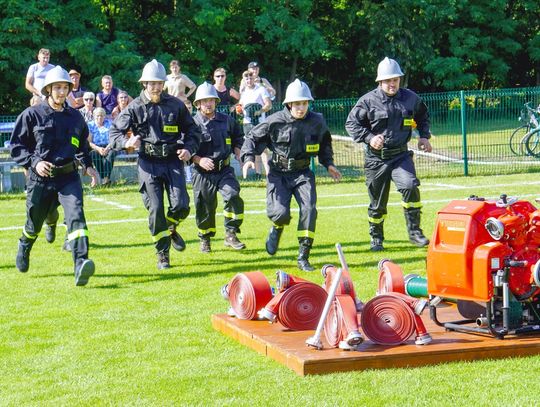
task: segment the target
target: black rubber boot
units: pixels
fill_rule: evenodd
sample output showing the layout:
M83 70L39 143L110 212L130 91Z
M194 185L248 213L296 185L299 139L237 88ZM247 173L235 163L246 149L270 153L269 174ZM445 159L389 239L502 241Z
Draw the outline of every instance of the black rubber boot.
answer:
M157 265L158 270L161 270L170 268L169 254L168 250L167 252L158 252L157 255L158 260Z
M230 247L236 250L241 250L245 248L245 244L240 241L237 236L235 232L227 230L226 233L224 244L226 247Z
M304 271L313 271L314 269L309 262L309 257L311 248L313 243L313 239L305 237L303 238L299 238L299 252L297 262L298 268Z
M369 222L369 232L371 237L370 244L370 251L383 251L384 249L383 245L384 237L383 226L383 222L379 223L373 223Z
M210 238L208 237L201 237L200 240L200 251L203 253L210 253L211 251L211 245Z
M277 251L279 246L279 242L283 231L283 227L280 227L272 226L266 241L266 250L269 255L274 255Z
M93 261L89 259L78 259L75 269L75 286L85 286L88 282L89 278L93 275L95 270L95 266Z
M424 247L429 245L429 240L424 236L423 232L420 227L420 218L421 210L418 208L414 208L412 209L405 209L404 212L408 231L409 237L409 241L414 245L418 247Z
M48 243L52 243L55 241L56 235L56 224L52 225L46 225L45 230L45 238Z
M181 251L185 250L186 246L185 242L181 235L176 231L176 227L171 226L170 228L169 226L171 240L171 244L175 250L180 251Z
M19 239L18 247L18 251L16 257L16 266L19 271L24 273L28 271L30 262L30 253L33 245L35 241L28 239L24 236Z

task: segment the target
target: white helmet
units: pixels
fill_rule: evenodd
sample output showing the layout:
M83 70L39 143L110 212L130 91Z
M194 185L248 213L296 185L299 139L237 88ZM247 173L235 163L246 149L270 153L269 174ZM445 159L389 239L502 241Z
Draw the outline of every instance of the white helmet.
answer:
M69 87L70 93L73 87L73 83L67 71L58 65L48 71L45 77L43 85L41 89L41 93L45 96L50 96L46 89L48 85L55 83L64 82L68 83Z
M376 82L393 78L404 76L404 74L401 69L398 63L393 59L385 57L378 65Z
M195 98L195 99L193 103L196 107L198 102L204 99L208 99L212 98L217 100L216 103L220 103L220 99L214 86L207 82L205 82L198 86L198 87L196 91Z
M309 88L307 84L297 79L289 84L286 90L285 100L281 103L285 104L290 103L297 101L312 101L314 100L312 96Z
M163 65L155 59L146 64L143 69L141 77L138 82L165 82L167 79L166 71Z

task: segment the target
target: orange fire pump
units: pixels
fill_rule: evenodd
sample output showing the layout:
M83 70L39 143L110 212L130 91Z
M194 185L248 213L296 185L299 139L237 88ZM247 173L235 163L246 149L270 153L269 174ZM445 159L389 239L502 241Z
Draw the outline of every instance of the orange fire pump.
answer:
M472 196L467 200L454 200L438 212L436 227L428 249L427 262L427 292L430 297L430 315L435 322L449 330L488 334L502 339L506 334L518 334L540 331L540 212L529 202L502 195L495 201ZM442 299L457 300L459 313L466 319L452 322L440 322L437 317L436 305Z

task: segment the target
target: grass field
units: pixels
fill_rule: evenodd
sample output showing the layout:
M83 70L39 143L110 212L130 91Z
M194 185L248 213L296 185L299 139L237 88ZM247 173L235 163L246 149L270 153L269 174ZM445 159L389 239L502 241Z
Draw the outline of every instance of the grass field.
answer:
M254 406L279 405L406 406L411 405L462 406L517 406L537 404L540 385L536 383L536 369L540 369L540 357L446 364L421 368L380 370L302 377L213 330L210 320L212 314L227 311L227 303L220 297L220 288L238 272L262 270L273 284L277 268L319 283L323 280L319 272L307 273L296 269L296 213L292 225L285 230L280 251L273 258L264 253L264 240L270 224L265 215L265 188L250 186L243 189L246 213L241 236L248 249L237 253L223 247L223 230L218 227L218 235L213 241L213 253L206 255L199 252L193 213L180 228L189 245L184 253L171 252L173 268L158 272L147 226L147 216L135 187L99 190L85 196L86 214L91 235L91 257L96 263L96 274L86 287L74 287L71 253L61 252L62 228L56 242L48 245L41 236L32 251L30 271L26 274L17 272L14 265L17 242L24 219L24 197L0 195L0 293L0 405L231 405ZM396 191L391 193L384 254L369 253L366 216L367 196L363 182L318 185L319 220L311 262L319 269L325 263L339 264L333 244L341 242L359 297L365 301L374 296L377 282L377 263L383 256L394 260L408 273L424 274L425 249L414 248L407 242L404 218ZM452 199L465 198L472 194L493 198L503 193L533 200L540 184L532 174L490 177L426 179L421 187L424 204L423 228L428 236L433 230L436 212Z

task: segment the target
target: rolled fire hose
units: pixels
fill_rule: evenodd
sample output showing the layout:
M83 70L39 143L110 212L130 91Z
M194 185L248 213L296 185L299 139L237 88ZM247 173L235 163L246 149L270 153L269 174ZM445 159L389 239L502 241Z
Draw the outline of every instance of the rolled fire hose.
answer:
M387 293L392 292L397 292L405 294L404 282L402 269L399 266L388 259L383 259L378 263L379 275L379 281L377 293L378 295Z
M337 347L349 350L353 349L364 341L359 331L356 307L356 304L351 296L346 294L341 294L336 296L330 308L324 324L324 331L326 339L330 346L335 348Z
M222 295L225 291L228 296L230 303L236 317L240 319L256 319L258 310L265 306L272 298L272 290L266 276L261 272L256 271L237 274L229 283L226 287L222 288Z
M409 339L413 334L415 330L415 317L412 309L399 298L393 296L388 294L384 294L375 297L365 304L361 317L361 325L366 336L372 341L377 344L391 346L400 345Z
M363 304L360 300L356 295L353 282L351 278L348 270L344 270L336 290L336 295L350 295L353 299L355 303L356 309L359 313L362 310ZM327 292L329 292L333 280L337 273L337 269L334 265L328 264L321 269L321 272L325 280L324 283L324 287Z
M291 287L284 292L279 305L278 314L278 321L286 328L293 330L311 330L316 328L327 298L327 292L321 287L312 283L300 283Z

